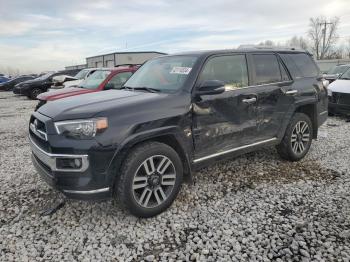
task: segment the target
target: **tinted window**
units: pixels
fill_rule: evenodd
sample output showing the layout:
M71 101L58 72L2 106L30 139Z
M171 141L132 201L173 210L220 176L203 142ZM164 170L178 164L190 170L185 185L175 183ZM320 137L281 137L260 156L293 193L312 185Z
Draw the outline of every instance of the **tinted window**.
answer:
M108 83L108 84L112 84L114 89L120 89L123 85L130 77L133 74L130 72L121 72L123 73L119 73L112 78Z
M281 80L281 75L279 63L276 56L272 54L255 54L257 55L253 55L253 62L255 66L255 78L256 84L265 84L269 83L280 82Z
M230 55L228 56L224 56L214 57L209 60L205 65L203 69L199 78L199 82L202 83L207 80L219 80L223 81L227 84L225 85L226 89L234 89L243 87L248 86L248 78L247 65L245 55Z
M319 72L319 71L317 67L312 60L312 58L308 55L304 53L296 53L294 54L280 54L281 57L284 62L288 68L290 72L294 78L307 77L314 77L318 76Z

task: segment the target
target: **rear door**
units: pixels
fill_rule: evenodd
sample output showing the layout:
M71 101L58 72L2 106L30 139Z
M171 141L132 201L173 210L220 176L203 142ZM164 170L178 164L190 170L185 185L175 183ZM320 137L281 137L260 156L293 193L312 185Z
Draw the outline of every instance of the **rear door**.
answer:
M320 73L319 69L313 59L309 54L305 53L281 53L280 55L282 59L287 66L294 80L293 89L298 91L300 98L298 102L302 104L303 102L308 103L311 101L316 99L316 103L318 119L318 124L322 124L326 120L327 116L328 104L327 91L322 82L320 78L319 80Z
M253 53L249 55L251 65L253 74L253 88L257 95L257 125L256 136L252 138L252 142L258 142L277 137L283 121L289 109L294 103L294 93L289 93L292 83L291 79L280 59L275 53L268 53Z

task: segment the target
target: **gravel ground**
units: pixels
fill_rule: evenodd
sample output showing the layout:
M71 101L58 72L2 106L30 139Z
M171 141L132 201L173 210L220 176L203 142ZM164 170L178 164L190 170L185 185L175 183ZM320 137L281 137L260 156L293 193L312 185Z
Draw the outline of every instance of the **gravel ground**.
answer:
M31 163L29 145L27 139L27 122L36 102L7 93L0 93L0 261L54 260L85 261L96 260L100 261L179 260L222 261L350 261L350 124L341 118L330 118L320 131L320 137L313 144L309 155L301 162L291 163L280 160L274 149L264 150L214 165L195 174L195 184L184 185L177 199L168 211L152 219L138 219L124 212L112 201L97 203L70 201L61 209L50 217L40 216L40 211L54 202L58 194L39 179Z

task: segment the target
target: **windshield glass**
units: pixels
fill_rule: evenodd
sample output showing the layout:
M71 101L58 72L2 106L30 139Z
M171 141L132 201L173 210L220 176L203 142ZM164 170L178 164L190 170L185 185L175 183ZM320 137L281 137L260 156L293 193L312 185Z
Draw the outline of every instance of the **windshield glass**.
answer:
M35 79L38 80L43 80L48 78L52 75L53 75L52 71L51 73L47 73Z
M350 70L349 68L346 72L341 75L340 79L343 79L350 80Z
M125 87L130 88L150 88L155 89L161 92L166 92L170 93L175 92L180 89L183 85L189 74L193 66L197 59L197 57L191 56L171 56L169 57L162 57L151 60L144 64L141 68L137 70L131 78L125 83Z
M75 78L80 79L84 79L87 74L88 74L89 70L82 70L78 72L74 77Z
M97 89L100 84L104 81L111 72L112 71L106 70L98 70L93 73L86 79L80 84L80 87L90 89Z
M328 74L342 74L350 67L346 66L336 66L334 67L330 70Z

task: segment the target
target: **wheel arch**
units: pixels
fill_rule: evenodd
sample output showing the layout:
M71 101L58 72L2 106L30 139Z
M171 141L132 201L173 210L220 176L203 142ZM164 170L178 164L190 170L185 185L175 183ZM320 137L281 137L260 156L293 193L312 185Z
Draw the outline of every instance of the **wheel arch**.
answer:
M318 124L317 109L317 105L315 104L303 104L305 105L301 105L296 108L295 113L303 113L309 117L312 123L313 134L313 138L316 139L318 134Z
M149 131L145 133L141 133L133 136L119 146L119 149L115 153L113 158L110 163L109 168L111 174L111 181L110 181L114 188L118 179L118 174L122 166L123 162L128 155L130 151L140 144L153 141L163 143L171 147L176 151L180 158L183 164L184 176L185 182L192 183L192 168L190 159L192 154L190 149L187 147L190 147L189 142L184 136L179 133L178 127L171 127L173 128Z

